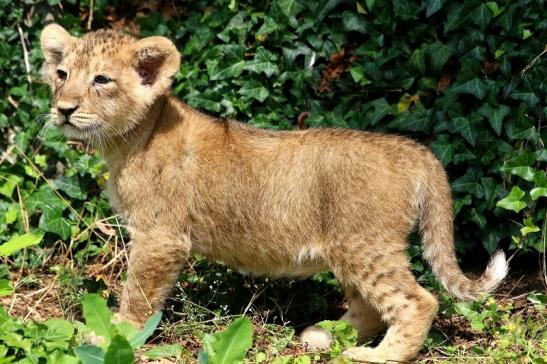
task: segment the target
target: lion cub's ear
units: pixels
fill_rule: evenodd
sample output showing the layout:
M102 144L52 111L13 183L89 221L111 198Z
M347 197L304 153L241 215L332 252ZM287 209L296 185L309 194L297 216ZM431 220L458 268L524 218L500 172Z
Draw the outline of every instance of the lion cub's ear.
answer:
M42 31L40 39L41 44L41 48L48 66L56 67L62 60L67 48L73 44L76 38L72 36L62 27L56 24L49 24Z
M155 97L159 94L167 92L170 88L172 79L180 67L180 55L175 46L170 40L164 37L157 36L153 36L139 40L133 45L134 55L133 66L140 77L141 85L149 87L154 91Z

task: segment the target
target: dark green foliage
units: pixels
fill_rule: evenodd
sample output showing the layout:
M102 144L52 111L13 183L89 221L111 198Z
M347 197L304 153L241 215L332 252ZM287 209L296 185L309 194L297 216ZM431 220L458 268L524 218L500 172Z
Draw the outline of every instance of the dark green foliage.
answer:
M182 66L174 84L174 93L194 106L215 115L235 118L260 127L278 129L333 126L405 134L431 147L446 167L454 190L458 250L495 250L498 246L542 250L541 237L546 211L547 179L544 172L547 153L544 148L547 86L544 80L547 68L541 56L530 67L524 68L546 48L547 23L543 1L522 0L493 2L424 0L362 1L315 1L281 0L268 2L210 1L186 2L175 11L151 12L135 19L142 35L160 34L174 39L183 56ZM22 5L0 0L0 17L0 65L2 72L0 106L0 243L28 228L46 231L45 247L59 239L66 243L72 239L80 261L99 253L103 245L88 233L81 233L98 218L109 216L108 204L101 192L106 177L99 157L84 154L67 144L54 128L43 131L42 139L38 137L49 102L47 88L37 80L42 59L37 38L47 19L52 18L78 35L85 31L79 16L87 13L89 1L64 1L62 13L56 1L28 1ZM112 10L105 1L94 1L94 27L108 25L107 16ZM115 0L112 4L131 18L136 11ZM32 84L28 82L22 44L28 51ZM161 3L160 10L173 5Z

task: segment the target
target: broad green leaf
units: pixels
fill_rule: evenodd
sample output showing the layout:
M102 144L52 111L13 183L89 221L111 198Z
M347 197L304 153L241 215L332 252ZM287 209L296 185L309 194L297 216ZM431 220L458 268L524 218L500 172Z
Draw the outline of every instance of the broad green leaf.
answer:
M533 188L530 192L530 195L533 201L534 201L540 198L541 197L547 197L547 187L535 187L537 188Z
M521 234L524 236L528 235L528 234L540 231L540 228L533 223L531 218L525 218L524 221L524 225L520 230Z
M490 21L492 17L491 11L489 10L487 5L483 3L483 4L479 5L474 11L470 13L469 17L472 22L480 26L483 31L486 28Z
M304 7L299 0L277 0L277 4L281 10L287 17L291 17L296 15L305 8Z
M174 357L178 356L185 351L183 347L179 344L163 344L165 345L156 346L145 352L143 355L153 360L156 360L164 358Z
M224 63L220 64L209 71L211 81L212 80L221 80L230 78L234 78L239 76L243 70L245 63L244 59L233 63L228 64Z
M534 94L536 93L528 92L516 92L510 94L510 98L523 101L530 106L534 106L541 100Z
M19 236L17 235L13 236L9 241L5 243L0 246L0 256L8 256L19 250L23 249L27 247L39 244L42 240L44 235L43 233L30 233L28 234L24 234Z
M252 325L250 320L246 317L241 317L233 322L224 332L218 334L217 339L212 345L215 355L210 360L210 364L231 364L235 362L243 360L247 351L252 346Z
M453 53L450 47L439 42L435 42L428 47L427 50L429 61L432 67L433 67L433 71L437 73L441 71L443 67L450 58Z
M38 190L33 193L24 200L25 205L28 210L33 212L39 209L43 210L48 209L52 211L58 211L63 212L66 206L62 199L47 185L42 185Z
M282 28L282 26L276 22L273 18L267 16L264 18L264 22L257 32L257 37L261 37L260 36L269 34L278 30Z
M480 178L482 177L481 172L476 169L470 169L465 174L451 183L452 189L457 192L467 193L471 194L480 199L484 197L484 190L482 185L480 182Z
M160 321L162 316L162 312L158 311L149 318L140 332L129 340L131 347L137 348L143 345L149 337L153 334L157 327Z
M494 107L489 103L485 103L477 110L480 114L487 118L490 124L498 136L501 135L502 127L504 118L510 113L510 108L506 105L499 105L498 107Z
M447 134L440 134L430 145L431 149L433 150L437 157L445 166L449 164L452 160L454 153L454 146L450 138Z
M131 364L134 362L135 358L132 348L129 343L123 336L119 335L115 335L112 340L108 348L104 357L104 364Z
M239 94L251 97L261 102L262 102L269 96L269 92L267 88L262 85L259 81L252 80L250 81L244 82L242 87L238 91Z
M83 364L103 364L104 362L105 352L99 347L91 345L81 345L73 349L78 358L82 361Z
M459 133L467 142L473 146L475 146L476 138L476 131L472 125L470 119L463 117L457 117L452 120L452 124L451 124L453 132Z
M533 181L536 171L531 167L526 166L522 166L512 167L504 166L499 169L503 172L508 173L519 176L520 177L527 181Z
M455 198L453 210L454 210L454 212L455 217L460 212L464 205L465 206L471 205L472 201L472 196L468 194L464 198L456 199Z
M7 279L0 279L0 297L7 296L11 295L14 291L14 289L12 287L11 282ZM1 321L0 323L1 325Z
M1 194L9 198L11 198L16 187L19 184L24 180L23 178L17 175L9 175L5 176L1 176L0 181L0 194Z
M486 2L486 5L491 12L493 17L495 18L496 17L504 10L504 7L501 7L501 9L495 1L490 1L492 2Z
M443 2L442 0L427 0L426 5L427 3L426 12L426 17L428 18L437 12L442 8Z
M473 79L460 85L456 85L451 88L452 92L460 94L469 94L473 95L479 99L483 99L485 97L488 86L485 82L478 78Z
M93 330L95 334L104 337L109 342L111 338L112 326L111 322L112 314L108 308L105 299L101 298L98 294L87 294L82 300L83 315L87 326Z
M67 219L62 216L62 210L56 210L44 209L42 214L40 218L38 227L45 232L49 232L54 233L58 235L64 240L69 239L71 234L71 224Z
M525 192L517 186L514 186L508 195L503 199L497 202L496 206L509 210L516 212L518 212L525 208L528 205L523 201L520 200L525 196Z
M45 334L44 339L50 341L69 341L72 337L74 333L74 329L73 325L69 322L65 320L59 319L49 319L43 323L47 326L47 330Z
M84 200L87 198L87 194L83 190L80 184L80 182L77 176L68 177L64 176L61 176L53 182L54 187L66 193L70 198Z

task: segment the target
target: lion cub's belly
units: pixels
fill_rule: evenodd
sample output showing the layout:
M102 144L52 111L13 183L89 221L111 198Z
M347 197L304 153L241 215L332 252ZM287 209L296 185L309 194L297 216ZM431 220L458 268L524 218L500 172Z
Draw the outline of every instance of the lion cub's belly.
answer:
M205 256L208 259L214 261L220 261L244 274L250 274L275 278L286 277L306 277L322 271L328 270L328 266L325 262L318 247L304 247L298 248L292 247L288 250L286 246L273 247L255 246L243 243L232 244L224 242L220 243L211 243L205 244L197 242L192 242L192 252Z

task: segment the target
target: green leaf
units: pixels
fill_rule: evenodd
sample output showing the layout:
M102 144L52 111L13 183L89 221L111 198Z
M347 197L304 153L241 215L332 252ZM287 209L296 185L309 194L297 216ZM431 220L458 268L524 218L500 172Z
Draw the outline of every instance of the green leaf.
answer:
M74 329L73 325L69 322L65 320L59 319L49 319L43 323L47 326L47 330L45 334L44 339L50 341L69 341L72 337L74 333Z
M529 92L514 92L516 93L511 93L509 97L513 99L524 101L528 106L534 106L540 101L539 97L536 96L535 93Z
M510 107L506 105L499 105L498 107L494 107L489 103L485 103L478 109L478 113L486 117L492 127L498 136L501 135L503 121L506 116L510 113Z
M48 232L54 233L58 235L63 239L66 240L70 238L71 232L71 224L66 218L62 217L62 210L58 210L44 209L42 214L40 218L38 227L42 230Z
M287 17L291 17L296 15L304 9L304 6L297 0L277 0L277 4L281 10Z
M210 80L221 80L230 78L234 78L239 76L243 70L245 63L244 59L233 63L220 65L209 70Z
M129 340L131 347L137 348L143 345L149 337L153 334L157 327L160 321L163 313L159 311L149 317L142 330L136 335Z
M463 117L457 117L452 120L452 131L460 134L467 142L473 146L475 146L476 136L476 131L471 124L470 119Z
M455 85L450 89L454 92L460 94L469 94L473 95L479 99L483 99L486 95L486 91L488 88L487 84L479 78L475 78L460 85Z
M537 188L533 188L530 192L531 199L534 201L540 198L541 197L547 197L547 188L545 187L535 187Z
M0 297L7 296L11 295L14 291L14 289L12 287L11 282L7 279L0 279Z
M433 67L433 71L437 73L441 71L443 67L453 54L452 50L450 47L439 42L435 42L428 47L427 50L429 61L432 67Z
M247 351L252 346L252 325L250 320L246 317L241 317L233 322L224 332L218 334L217 339L212 345L215 355L210 360L210 364L231 364L243 360Z
M449 164L452 160L454 153L454 146L450 138L447 134L439 134L433 143L430 144L431 149L433 150L437 157L445 166Z
M0 178L0 194L1 194L8 198L11 198L16 187L18 185L25 179L17 175L8 175L6 176L1 176L4 178Z
M487 5L483 3L483 4L479 5L474 11L470 13L469 17L472 22L480 26L481 29L484 30L490 22L490 21L492 17L491 11L489 10Z
M262 85L259 81L251 80L252 81L245 82L242 87L238 91L238 93L255 99L262 103L269 95L269 92L267 88Z
M23 249L27 247L39 244L42 240L44 235L43 233L30 233L28 234L24 234L19 236L17 235L13 236L9 241L5 243L0 246L0 256L8 256L19 250Z
M441 0L427 0L426 5L427 3L426 12L426 17L428 18L432 15L439 11L442 7L443 3Z
M514 186L510 192L507 197L497 202L496 206L509 210L516 212L518 212L525 208L528 205L523 201L520 200L525 196L525 192L517 186Z
M452 189L457 192L469 193L480 199L484 197L484 188L480 182L481 172L478 170L471 168L465 174L451 183Z
M73 349L78 358L82 361L83 364L103 364L104 362L105 352L99 347L91 345L81 345Z
M87 198L87 194L83 190L79 180L77 176L68 177L64 176L61 176L53 182L54 188L61 190L67 194L70 198L84 200Z
M93 330L95 334L104 337L109 342L111 338L112 327L111 320L112 315L106 304L106 300L102 298L97 294L86 294L82 300L83 314L87 326Z
M282 28L282 26L276 22L273 18L267 16L264 18L264 22L257 32L257 36L259 37L263 35L269 34L278 30Z
M104 357L104 364L130 364L134 363L135 357L132 348L127 340L123 336L119 335L115 335L112 340L108 348Z
M525 236L531 233L538 232L540 231L540 228L533 223L531 218L525 218L524 221L524 225L520 230L521 234L524 236Z
M179 344L165 344L163 345L156 346L149 350L144 353L144 357L145 356L153 360L156 360L164 358L172 357L176 357L180 355L180 354L184 352L184 348Z
M499 169L503 172L508 173L519 176L520 177L527 181L533 181L536 171L531 167L526 166L522 166L512 167L504 166Z

